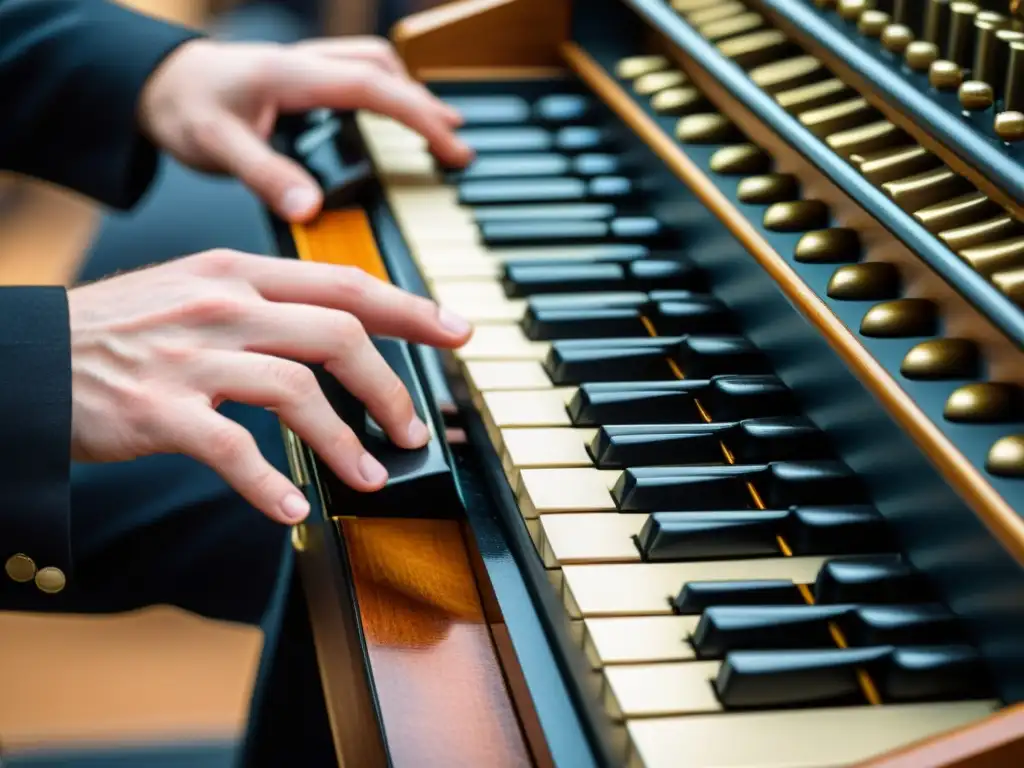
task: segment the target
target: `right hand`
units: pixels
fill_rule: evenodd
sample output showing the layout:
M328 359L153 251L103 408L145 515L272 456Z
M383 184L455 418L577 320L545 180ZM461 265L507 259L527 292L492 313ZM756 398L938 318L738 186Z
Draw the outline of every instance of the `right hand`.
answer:
M69 290L72 382L72 458L81 461L112 462L158 453L184 453L210 466L254 506L278 521L295 524L310 512L304 496L262 456L253 438L245 429L214 410L225 399L269 408L316 452L345 483L360 491L374 491L386 483L386 472L333 410L304 362L320 364L363 403L396 445L412 449L424 446L429 437L403 384L375 348L367 334L396 337L444 348L461 347L472 332L467 321L355 268L214 250Z

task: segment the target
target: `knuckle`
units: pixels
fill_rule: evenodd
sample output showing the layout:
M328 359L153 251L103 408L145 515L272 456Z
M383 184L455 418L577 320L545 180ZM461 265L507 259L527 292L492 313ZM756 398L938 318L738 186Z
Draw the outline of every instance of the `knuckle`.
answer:
M317 391L319 387L315 376L309 368L297 363L284 363L276 366L273 375L276 382L287 400L301 402L305 401Z
M243 430L226 427L212 431L208 436L208 445L210 453L217 466L221 467L234 468L238 467L246 462L255 444L250 435Z
M213 295L193 299L187 303L183 312L184 318L188 323L200 326L225 326L239 324L250 314L249 302L233 295Z
M244 258L245 254L231 249L223 248L217 248L198 253L185 259L191 265L204 275L214 277L227 277L235 274Z
M339 312L335 320L335 332L338 338L340 350L344 353L352 353L358 350L369 341L369 337L360 320L350 313Z
M353 302L359 302L365 299L370 288L371 277L360 268L352 266L339 266L337 272L337 282L335 290L340 302L344 303Z

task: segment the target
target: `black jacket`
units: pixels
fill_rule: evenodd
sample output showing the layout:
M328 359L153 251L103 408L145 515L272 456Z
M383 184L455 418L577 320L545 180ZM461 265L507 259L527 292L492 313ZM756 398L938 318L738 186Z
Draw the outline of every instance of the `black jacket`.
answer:
M137 129L136 109L140 92L149 75L178 46L197 33L146 17L102 0L0 0L0 167L70 188L114 208L128 209L143 195L155 172L158 153ZM70 338L66 292L63 288L41 287L0 288L0 560L8 572L0 574L0 595L41 588L25 578L50 568L37 584L73 583L70 552L69 492L71 416Z

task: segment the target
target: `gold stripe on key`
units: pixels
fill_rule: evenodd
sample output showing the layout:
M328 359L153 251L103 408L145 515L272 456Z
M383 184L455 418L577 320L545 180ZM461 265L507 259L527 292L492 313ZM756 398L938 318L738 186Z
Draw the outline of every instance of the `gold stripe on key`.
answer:
M586 447L598 432L594 428L524 428L500 428L500 441L503 447L502 462L506 475L510 478L514 477L516 470L526 468L586 467L594 464Z
M632 720L627 724L630 746L627 768L677 768L681 766L713 766L717 768L755 768L768 765L789 768L821 768L825 766L856 765L904 745L959 728L991 714L998 705L989 701L825 708L798 710L728 713L694 717L649 718Z
M535 543L542 560L547 568L556 568L564 565L602 562L613 563L640 562L640 554L632 537L638 535L648 518L648 514L640 514L609 512L582 512L574 514L551 514L541 516L535 530Z
M563 599L571 618L580 618L604 616L662 615L671 613L670 599L676 596L686 583L698 581L791 580L796 584L813 584L826 557L779 557L772 558L671 563L659 563L566 565L562 568Z
M541 515L573 512L614 511L615 507L610 491L621 474L621 470L601 470L589 468L542 469L524 469L519 472L519 480L516 490L520 510L525 519L535 518Z
M550 342L529 340L517 324L494 324L477 326L470 340L461 348L454 351L455 357L461 360L533 360L542 361L547 355L551 347Z
M694 649L686 639L696 630L700 616L665 616L595 618L583 620L583 648L589 662L595 669L609 665L690 661L695 659Z

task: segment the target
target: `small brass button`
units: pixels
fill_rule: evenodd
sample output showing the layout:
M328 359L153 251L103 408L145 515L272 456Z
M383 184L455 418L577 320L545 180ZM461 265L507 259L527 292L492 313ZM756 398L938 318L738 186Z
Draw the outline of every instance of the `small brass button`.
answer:
M8 558L5 565L6 574L14 581L20 583L31 582L36 573L36 566L33 559L24 554L18 553Z
M35 583L38 589L43 592L49 594L55 594L61 592L66 584L66 577L61 569L54 567L46 567L39 570L35 575Z

